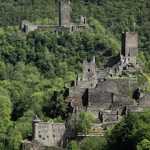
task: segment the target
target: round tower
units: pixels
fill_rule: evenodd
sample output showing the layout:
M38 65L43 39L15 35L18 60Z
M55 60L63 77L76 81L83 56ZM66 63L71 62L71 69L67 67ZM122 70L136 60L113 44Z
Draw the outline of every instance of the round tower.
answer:
M32 139L34 140L38 140L38 123L42 120L39 119L37 115L36 114L33 118L32 127Z

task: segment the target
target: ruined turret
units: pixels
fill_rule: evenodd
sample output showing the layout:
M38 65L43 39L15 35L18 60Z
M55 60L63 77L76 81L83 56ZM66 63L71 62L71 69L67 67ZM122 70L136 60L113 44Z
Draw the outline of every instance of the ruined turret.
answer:
M37 128L37 124L41 121L36 114L33 119L32 126L32 131L33 133L32 134L33 140L37 140L38 139L37 134L37 130L36 132Z
M66 1L62 0L59 2L59 25L62 26L66 26L64 25L69 26L70 24L70 8L71 10L70 5L70 1Z
M137 32L125 31L127 32L123 32L122 35L122 49L121 53L125 59L126 63L136 64L136 58L138 54L138 50L137 52L138 46L138 34Z

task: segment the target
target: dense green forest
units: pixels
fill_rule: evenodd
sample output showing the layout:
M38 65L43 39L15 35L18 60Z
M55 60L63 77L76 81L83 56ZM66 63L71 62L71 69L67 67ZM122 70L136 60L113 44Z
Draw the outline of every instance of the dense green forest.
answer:
M48 121L52 119L55 121L61 121L61 116L65 118L67 114L62 107L67 103L64 101L66 90L70 85L71 81L75 79L77 74L82 68L82 61L86 58L90 58L95 54L98 67L100 67L108 61L112 57L117 55L120 50L120 37L122 31L128 29L139 31L139 56L138 61L146 73L150 73L150 44L149 40L150 36L150 4L149 0L128 1L114 0L72 0L71 5L72 9L71 16L73 22L78 22L80 15L86 16L88 21L89 27L83 31L79 31L71 33L67 33L57 34L49 32L45 33L38 31L33 32L26 36L19 30L19 24L20 20L27 20L39 24L58 24L58 0L0 0L0 82L0 131L0 149L15 150L19 149L20 144L23 140L31 136L32 118L36 114L44 121ZM136 142L140 147L143 144L148 143L150 139L146 138L145 140L141 139ZM149 130L146 119L141 124L142 129ZM122 121L114 130L118 128L123 128ZM136 133L140 132L141 128L137 126ZM114 136L113 130L108 137ZM149 116L149 113L144 113L145 117ZM115 144L116 140L109 143ZM133 26L135 22L137 26ZM140 123L140 116L138 119Z

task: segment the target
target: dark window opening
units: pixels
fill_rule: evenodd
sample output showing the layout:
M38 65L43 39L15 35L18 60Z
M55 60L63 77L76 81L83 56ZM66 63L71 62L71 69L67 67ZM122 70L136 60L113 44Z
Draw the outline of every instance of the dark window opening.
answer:
M86 24L86 18L84 18L84 24Z
M86 89L82 96L82 104L83 106L87 106L88 104L88 89Z
M111 94L111 103L113 103L114 98L114 94L112 92Z
M55 137L55 135L52 136Z
M90 72L90 69L88 69L88 72Z
M39 135L39 138L41 138L41 135Z
M45 138L42 139L45 140Z

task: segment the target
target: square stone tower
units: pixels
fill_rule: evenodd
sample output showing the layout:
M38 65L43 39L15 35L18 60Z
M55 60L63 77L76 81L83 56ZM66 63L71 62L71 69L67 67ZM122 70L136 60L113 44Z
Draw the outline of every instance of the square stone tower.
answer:
M70 5L70 1L60 0L59 5L59 25L62 26L69 26L70 24L70 8L71 10Z
M127 32L123 32L122 35L122 49L121 53L126 60L126 62L133 64L136 64L136 58L138 54L138 50L137 52L138 46L138 34L137 32L125 31Z

